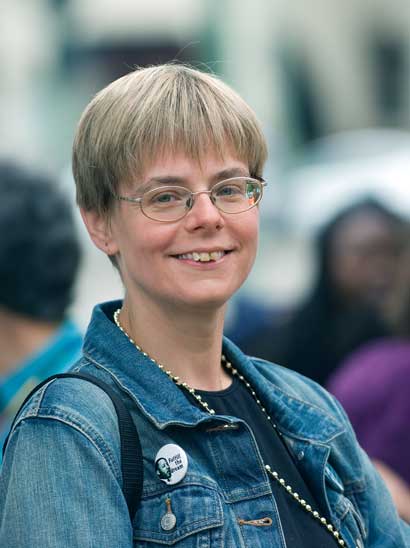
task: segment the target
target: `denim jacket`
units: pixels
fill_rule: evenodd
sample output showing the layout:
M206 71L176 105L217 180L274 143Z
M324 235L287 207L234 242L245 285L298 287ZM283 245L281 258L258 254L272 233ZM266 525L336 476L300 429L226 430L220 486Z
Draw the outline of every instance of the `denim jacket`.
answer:
M253 435L245 422L228 416L211 415L191 404L181 390L147 357L140 353L107 317L119 306L119 302L96 306L85 340L82 359L75 365L75 370L91 373L109 383L121 393L137 424L143 450L144 480L142 500L132 525L122 492L118 425L111 399L97 387L79 379L58 379L40 389L20 412L9 441L0 478L0 546L11 548L130 548L134 546L148 548L172 546L180 548L286 548L270 482ZM224 339L223 350L227 357L251 384L269 413L275 420L301 472L317 500L323 501L333 524L341 533L349 548L395 548L410 546L410 528L399 519L384 484L357 443L345 414L335 399L315 383L291 371L262 360L246 357L229 339ZM154 464L157 452L169 443L182 447L188 458L186 476L173 486L158 479ZM172 527L164 527L161 519L170 510L177 520ZM269 517L266 527L243 523Z

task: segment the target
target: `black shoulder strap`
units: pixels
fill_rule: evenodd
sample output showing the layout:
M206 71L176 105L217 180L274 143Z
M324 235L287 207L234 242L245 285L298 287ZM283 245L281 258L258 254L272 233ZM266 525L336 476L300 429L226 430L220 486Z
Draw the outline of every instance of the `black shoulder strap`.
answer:
M76 373L63 373L50 376L35 387L25 399L20 408L21 409L38 389L52 380L59 378L79 378L90 382L100 387L109 396L113 403L117 415L119 428L121 453L121 467L123 482L123 491L127 504L131 521L133 521L134 516L142 495L143 479L143 466L142 451L138 432L129 412L121 398L110 385L91 375ZM12 426L3 446L3 457L5 452L9 437L14 424L14 420Z

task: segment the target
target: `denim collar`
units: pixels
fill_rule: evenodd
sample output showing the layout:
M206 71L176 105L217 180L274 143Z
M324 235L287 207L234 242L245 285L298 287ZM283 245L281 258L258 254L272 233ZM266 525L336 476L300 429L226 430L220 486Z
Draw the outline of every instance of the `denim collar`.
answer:
M113 320L113 312L122 305L122 301L113 301L98 305L94 308L91 320L84 342L84 356L99 367L107 371L143 412L160 430L172 425L179 425L191 427L209 421L235 422L234 418L212 416L190 403L180 388L146 356L137 350L117 327ZM344 431L341 425L329 414L314 403L301 399L300 392L292 391L291 385L282 382L280 369L270 364L269 375L262 374L259 367L228 339L224 338L223 351L230 362L246 377L281 430L289 436L299 439L315 442L326 443ZM294 374L299 384L301 379ZM288 372L288 377L294 373Z

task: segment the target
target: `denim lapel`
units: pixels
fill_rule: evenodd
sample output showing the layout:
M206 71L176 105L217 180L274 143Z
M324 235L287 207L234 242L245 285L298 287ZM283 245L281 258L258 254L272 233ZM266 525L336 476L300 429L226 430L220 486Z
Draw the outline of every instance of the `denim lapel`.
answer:
M84 341L84 355L99 368L105 370L113 377L115 381L135 402L137 406L159 429L163 429L170 425L175 424L192 427L202 422L214 420L208 413L191 404L186 397L182 389L178 386L146 356L139 352L136 348L111 320L114 311L122 305L121 300L98 305L94 308L89 328Z
M161 429L173 424L193 426L208 420L218 420L190 403L181 389L146 356L139 352L117 327L112 320L113 312L121 305L121 301L115 301L96 306L84 342L84 354L89 360L110 373L125 392L129 394L141 411ZM344 431L342 426L318 404L301 398L301 391L284 381L282 377L289 377L303 388L303 381L295 374L266 362L263 372L231 342L225 338L223 350L227 357L248 380L283 433L297 439L313 442L326 443Z
M253 360L243 354L241 350L225 337L224 342L224 351L227 357L250 383L270 415L273 417L279 429L288 436L309 442L327 443L344 432L345 428L323 405L323 392L321 388L297 374L289 370L262 360Z

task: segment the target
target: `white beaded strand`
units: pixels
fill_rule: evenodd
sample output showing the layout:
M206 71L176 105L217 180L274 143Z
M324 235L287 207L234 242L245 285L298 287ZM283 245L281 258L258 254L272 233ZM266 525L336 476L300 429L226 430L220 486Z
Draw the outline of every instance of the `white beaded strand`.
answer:
M287 484L284 478L281 478L277 472L271 469L270 465L265 465L265 470L280 486L284 488L287 492L296 502L325 528L334 538L337 543L341 546L345 546L345 542L336 528L308 504L291 486ZM129 335L122 326L119 320L119 315L122 309L117 309L114 313L113 317L116 325L136 348L146 357L168 376L176 385L180 386L190 393L210 415L214 415L215 411L205 402L199 394L197 394L195 389L189 386L186 382L182 382L178 376L174 376L171 371L167 369L144 351ZM233 376L237 376L244 384L255 400L271 425L280 434L275 423L274 423L264 407L250 384L243 375L238 372L226 358L223 354L220 361L226 369L231 372Z
M278 472L272 470L269 464L264 466L269 475L293 497L299 504L325 527L334 537L340 546L345 546L345 541L342 539L340 534L332 524L327 521L325 517L321 516L318 511L312 509L312 507L294 491L292 487L286 483L285 479L279 476ZM231 363L227 361L225 356L222 354L222 362L227 370L231 371L232 375L237 377L244 383L272 426L280 434L275 423L274 423L249 383L232 365Z
M209 407L208 403L204 401L200 395L196 393L195 389L190 387L186 382L182 382L178 376L174 376L171 371L166 369L165 367L150 356L134 341L124 329L120 323L119 316L121 309L117 309L114 313L114 320L117 326L124 334L129 340L143 355L149 359L170 378L174 381L175 384L182 387L190 393L200 404L209 414L214 415L215 411Z

